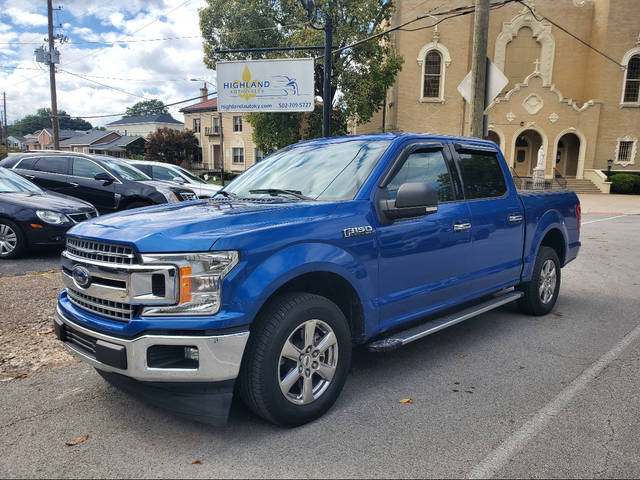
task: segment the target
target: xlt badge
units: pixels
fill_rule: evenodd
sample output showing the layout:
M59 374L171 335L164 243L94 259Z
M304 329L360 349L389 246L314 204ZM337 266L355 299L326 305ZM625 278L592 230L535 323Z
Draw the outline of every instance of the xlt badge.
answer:
M363 226L346 228L342 230L343 236L345 238L356 236L367 235L373 233L373 228L368 225L367 226Z

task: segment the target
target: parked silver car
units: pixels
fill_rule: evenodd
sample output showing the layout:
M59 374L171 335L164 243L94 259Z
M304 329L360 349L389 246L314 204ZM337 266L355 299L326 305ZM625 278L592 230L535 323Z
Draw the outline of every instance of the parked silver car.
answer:
M217 193L221 188L220 186L211 184L206 182L187 170L179 166L167 163L150 161L136 160L128 160L129 163L145 173L155 180L170 181L185 186L194 191L199 198L206 198L211 197Z

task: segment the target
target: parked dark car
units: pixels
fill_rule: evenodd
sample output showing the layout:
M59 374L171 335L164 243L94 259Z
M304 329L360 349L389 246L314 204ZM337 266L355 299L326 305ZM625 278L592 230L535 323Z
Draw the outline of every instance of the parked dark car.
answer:
M50 151L10 154L8 158L0 162L0 166L10 168L42 188L90 202L103 214L157 204L170 203L198 198L191 189L170 183L156 181L123 160L112 157L72 152Z
M74 225L84 220L97 216L97 211L91 204L77 199L43 190L27 180L7 169L0 167L0 259L13 258L23 254L28 247L53 246L63 246L66 231Z

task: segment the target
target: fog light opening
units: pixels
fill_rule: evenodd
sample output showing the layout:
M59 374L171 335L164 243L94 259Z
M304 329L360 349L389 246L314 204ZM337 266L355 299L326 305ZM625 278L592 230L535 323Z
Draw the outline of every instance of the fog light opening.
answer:
M199 363L199 355L198 348L194 346L166 345L153 345L147 349L147 366L150 368L173 369L198 369Z
M193 347L187 346L188 347L184 347L184 359L192 361L199 362L199 352L197 347Z

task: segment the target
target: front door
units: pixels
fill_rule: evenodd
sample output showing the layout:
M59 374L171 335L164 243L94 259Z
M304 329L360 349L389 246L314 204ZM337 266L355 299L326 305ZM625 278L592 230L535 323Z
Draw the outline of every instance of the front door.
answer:
M70 188L68 194L93 204L101 214L112 212L115 210L115 182L118 181L114 178L112 183L105 185L105 182L94 178L98 173L106 173L113 178L113 176L98 164L84 157L73 157L72 166L72 174L70 177Z
M377 197L394 200L401 185L408 182L428 183L439 191L438 212L415 218L398 220L376 226L379 245L379 307L381 315L381 329L387 329L444 307L455 301L465 290L466 270L470 257L470 214L467 204L460 196L457 178L451 172L455 171L449 153L444 151L442 145L430 146L416 144L410 146L399 155L397 163L392 167L397 173L383 183Z

